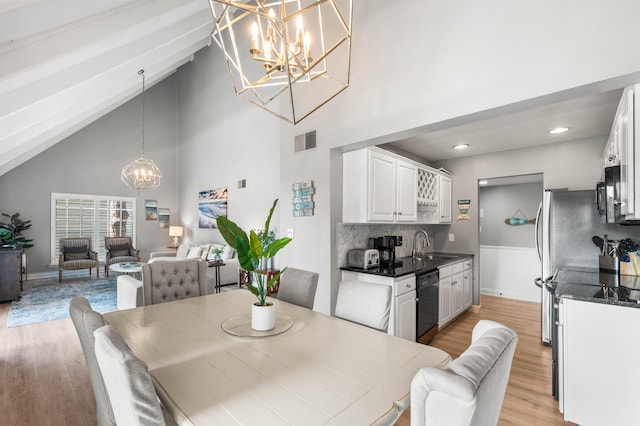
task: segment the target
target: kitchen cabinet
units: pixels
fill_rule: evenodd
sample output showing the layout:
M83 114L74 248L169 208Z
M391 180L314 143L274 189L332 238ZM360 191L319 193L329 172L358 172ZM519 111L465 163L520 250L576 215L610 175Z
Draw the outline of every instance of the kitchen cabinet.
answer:
M22 271L22 251L18 250L4 250L0 250L0 301L9 301L19 299L21 295Z
M409 162L403 161L401 157L379 150L370 148L343 153L343 221L348 223L387 222L416 222L416 201L417 167Z
M440 330L468 308L472 303L473 262L472 259L465 259L439 268L439 283L440 287L439 298L439 316L438 329Z
M439 177L440 193L440 201L439 205L440 213L439 223L451 223L451 214L452 210L451 205L451 193L452 181L450 177L442 175Z
M373 147L343 153L343 222L348 223L451 223L451 178L434 169L398 155Z
M637 367L637 362L640 357L640 339L635 337L635 332L640 326L640 308L585 301L561 297L559 316L559 408L564 414L565 420L584 425L610 425L637 424L637 397L640 393L640 371Z
M355 280L392 286L392 297L388 330L388 334L403 338L412 341L416 341L416 281L415 274L411 274L395 278L357 272L347 271L342 271L342 279L347 280Z
M604 151L602 163L604 167L620 165L620 212L627 220L640 219L640 146L635 142L640 141L640 137L636 137L635 124L640 122L640 107L635 107L640 91L640 85L633 85L625 88L618 106L607 144Z

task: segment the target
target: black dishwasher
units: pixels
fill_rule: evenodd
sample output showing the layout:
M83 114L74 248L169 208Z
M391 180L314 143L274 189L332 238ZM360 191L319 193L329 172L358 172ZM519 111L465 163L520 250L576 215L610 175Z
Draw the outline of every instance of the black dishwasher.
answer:
M439 270L416 275L417 296L416 335L418 339L432 329L437 326L438 322L439 306Z

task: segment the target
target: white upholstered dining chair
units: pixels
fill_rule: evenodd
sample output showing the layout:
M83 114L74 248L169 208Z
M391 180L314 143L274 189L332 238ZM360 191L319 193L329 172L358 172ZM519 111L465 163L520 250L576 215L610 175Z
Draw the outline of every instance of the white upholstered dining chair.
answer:
M411 386L411 426L438 425L497 425L507 385L518 336L512 329L493 321L481 320L475 326L472 333L472 343L462 355L443 369L433 368L421 368L414 377Z
M116 426L115 419L100 370L97 363L94 346L95 342L94 335L95 330L106 325L106 322L101 314L92 309L87 299L83 297L75 297L70 300L69 310L70 316L78 334L89 373L96 403L96 407L97 421L99 426Z
M313 309L319 274L303 270L288 267L285 272L281 275L279 288L277 294L277 299L310 309Z
M372 283L353 280L343 280L340 284L336 303L335 316L344 319L382 331L387 332L389 320L391 304L391 287L386 285Z
M159 262L142 265L142 277L143 299L144 305L149 305L205 295L207 294L207 271L208 263L198 258L184 260L164 262Z
M109 324L98 329L94 332L95 340L95 352L98 365L104 379L105 386L112 406L115 419L118 425L141 426L176 425L175 421L163 408L157 396L152 379L144 362L135 356L120 334Z

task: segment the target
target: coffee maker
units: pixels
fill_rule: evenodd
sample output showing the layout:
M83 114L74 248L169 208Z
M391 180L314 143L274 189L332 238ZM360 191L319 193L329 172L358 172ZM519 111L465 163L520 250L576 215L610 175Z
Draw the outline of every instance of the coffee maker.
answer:
M380 265L383 267L392 267L396 264L395 255L395 248L398 246L402 246L402 236L384 236L380 237L371 238L372 242L372 246L379 251Z

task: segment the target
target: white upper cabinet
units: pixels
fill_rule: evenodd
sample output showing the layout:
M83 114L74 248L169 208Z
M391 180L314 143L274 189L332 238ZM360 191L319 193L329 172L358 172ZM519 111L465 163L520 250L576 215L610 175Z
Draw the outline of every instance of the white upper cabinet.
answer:
M440 211L440 218L439 223L451 223L451 193L452 181L450 177L442 175L439 177L440 195L440 201L439 205Z
M426 166L378 148L365 148L343 154L343 222L348 223L441 223L440 195L441 191L440 173ZM450 217L450 177L447 192ZM427 206L427 211L422 207Z
M386 222L416 222L417 213L416 193L417 178L417 166L395 155L386 153L382 150L368 148L349 152L343 154L343 221L347 223Z

